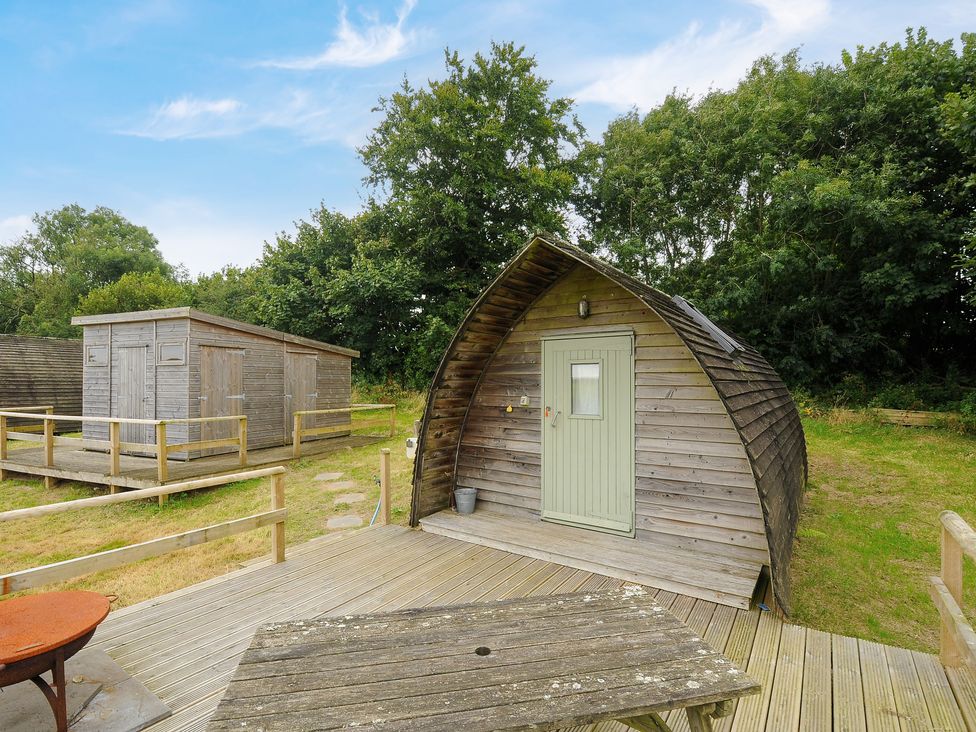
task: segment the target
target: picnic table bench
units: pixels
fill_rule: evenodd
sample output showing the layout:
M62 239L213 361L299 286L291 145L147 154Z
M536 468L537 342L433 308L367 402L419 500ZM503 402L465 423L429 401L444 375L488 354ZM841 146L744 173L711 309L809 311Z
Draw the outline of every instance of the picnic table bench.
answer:
M619 720L639 730L668 730L659 713L685 708L692 732L711 731L711 718L731 712L731 700L758 692L761 687L664 609L639 585L619 589L362 615L331 617L271 624L257 631L207 728L210 732L244 729L263 732L343 729L489 732L499 730L551 730L607 720Z

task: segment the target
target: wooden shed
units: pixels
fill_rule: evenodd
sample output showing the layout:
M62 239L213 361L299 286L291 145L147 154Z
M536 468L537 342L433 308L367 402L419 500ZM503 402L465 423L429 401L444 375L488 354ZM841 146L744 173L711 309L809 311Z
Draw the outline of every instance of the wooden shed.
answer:
M0 410L21 407L52 406L55 413L80 416L82 407L82 341L75 339L62 339L0 334ZM17 426L18 422L14 419L10 425Z
M807 471L805 440L796 406L781 379L757 351L719 328L683 298L669 297L573 246L548 236L535 237L475 302L444 356L431 387L420 431L414 477L411 523L430 531L738 607L749 607L769 576L777 605L789 613L789 563ZM475 513L461 516L450 510L454 488L478 488Z
M247 445L251 448L278 446L291 442L292 418L294 411L349 408L351 399L351 360L359 355L357 351L185 308L77 317L71 322L84 328L84 416L154 419L178 419L240 415L248 417ZM167 436L171 443L226 439L237 426L226 422L171 425ZM147 444L155 441L150 426L123 424L122 442ZM84 437L107 440L107 424L85 422ZM349 422L347 414L322 416L306 422L309 427ZM172 456L198 458L200 452Z

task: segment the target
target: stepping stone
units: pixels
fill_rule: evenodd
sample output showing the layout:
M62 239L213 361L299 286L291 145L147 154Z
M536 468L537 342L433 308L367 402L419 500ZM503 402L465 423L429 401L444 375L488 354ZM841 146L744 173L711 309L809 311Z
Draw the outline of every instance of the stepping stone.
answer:
M362 493L343 493L345 494L340 494L335 497L334 504L346 503L346 504L362 502L366 499L366 495Z
M326 482L331 482L337 480L343 476L343 472L328 472L317 474L314 478L315 481Z
M339 517L330 518L327 522L327 529L343 529L360 527L364 520L358 516L341 516Z
M328 491L348 490L356 488L357 486L355 481L340 481L336 482L328 483L323 486Z

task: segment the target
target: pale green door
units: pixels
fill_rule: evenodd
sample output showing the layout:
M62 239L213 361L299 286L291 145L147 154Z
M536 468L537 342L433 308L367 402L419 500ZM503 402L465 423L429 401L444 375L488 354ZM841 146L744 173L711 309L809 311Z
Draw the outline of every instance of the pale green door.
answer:
M543 339L542 519L627 535L634 535L635 496L634 491L634 394L633 336L628 334Z

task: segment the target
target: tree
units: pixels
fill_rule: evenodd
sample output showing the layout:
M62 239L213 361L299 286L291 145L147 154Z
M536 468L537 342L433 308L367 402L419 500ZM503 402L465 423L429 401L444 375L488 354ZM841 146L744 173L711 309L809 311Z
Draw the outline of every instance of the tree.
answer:
M923 372L976 374L976 355L970 347L976 304L972 299L976 146L970 114L976 74L976 36L964 35L961 49L910 31L903 42L844 54L840 65L802 67L795 52L780 59L761 58L734 91L711 93L693 104L674 97L641 119L632 114L612 124L600 146L586 152L589 176L581 194L593 244L647 280L694 298L704 311L756 345L793 384L830 385L848 373L901 378Z
M48 336L71 336L77 333L70 325L70 319L82 297L94 289L116 281L128 272L155 273L171 277L173 269L159 253L157 240L146 228L133 224L112 209L99 207L89 212L77 205L70 205L34 216L35 232L27 234L11 245L0 247L0 299L5 311L0 322L3 331Z
M418 325L420 273L410 260L397 250L382 233L386 215L381 209L372 206L353 218L322 207L307 221L300 221L294 236L281 233L275 243L267 246L258 271L254 314L264 324L300 335L348 346L362 352L357 370L373 380L403 379Z
M122 275L118 280L91 291L82 297L76 311L76 315L90 315L110 313L119 313L175 307L184 307L191 304L191 291L187 285L177 282L157 272L142 273L138 272L129 272Z
M579 148L582 132L569 99L549 97L550 82L536 76L536 61L515 44L492 44L490 55L476 54L469 65L456 53L445 51L446 78L417 89L405 79L398 92L380 100L377 110L385 115L359 152L369 172L366 179L386 217L384 231L394 250L404 257L402 264L419 273L415 300L425 352L441 350L473 299L535 231L565 232L565 215L577 177L573 152Z
M255 311L256 295L257 267L250 267L244 269L232 266L225 266L221 271L197 276L189 286L192 306L206 312L246 322L257 322L258 317Z

